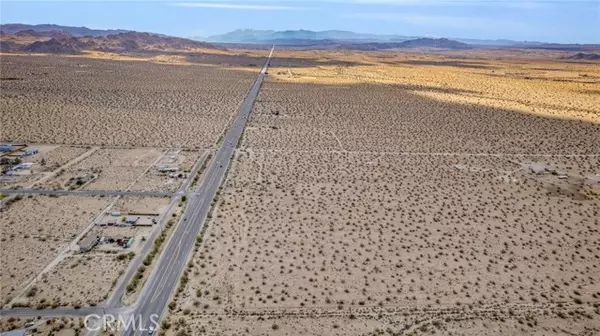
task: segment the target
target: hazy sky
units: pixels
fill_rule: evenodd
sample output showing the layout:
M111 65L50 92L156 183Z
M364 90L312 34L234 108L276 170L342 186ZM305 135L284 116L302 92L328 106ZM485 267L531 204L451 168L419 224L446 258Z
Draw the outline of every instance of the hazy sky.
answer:
M92 28L117 28L160 33L178 36L206 36L243 28L283 30L290 29L328 30L334 29L368 33L393 34L420 36L526 40L558 42L600 43L600 0L456 0L452 1L436 0L327 0L318 1L284 0L256 0L150 1L14 1L0 0L0 22L5 23L54 23L64 25L86 26Z

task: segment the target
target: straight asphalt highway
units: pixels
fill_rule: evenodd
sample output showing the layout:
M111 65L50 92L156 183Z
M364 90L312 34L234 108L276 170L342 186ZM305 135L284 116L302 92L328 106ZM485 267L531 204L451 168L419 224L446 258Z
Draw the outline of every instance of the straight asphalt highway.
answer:
M124 275L120 278L107 303L106 307L119 307L122 303L121 301L126 291L127 286L148 254L150 250L154 246L154 242L165 226L166 222L167 216L174 205L179 201L181 197L187 190L207 157L208 153L204 153L198 160L186 180L179 189L176 195L172 199L167 210L165 210L157 222L161 225L155 228L140 251L136 255L129 265Z
M152 321L160 319L164 313L172 294L178 285L188 259L195 245L196 239L201 231L217 191L233 157L234 152L243 132L252 107L264 78L273 52L273 47L257 78L253 84L248 94L238 109L237 113L225 135L221 145L204 174L204 178L194 194L190 199L184 216L184 220L180 222L160 257L154 271L150 276L140 295L137 305L132 313L145 329L133 328L125 330L124 336L141 335L148 333L147 328L152 325Z

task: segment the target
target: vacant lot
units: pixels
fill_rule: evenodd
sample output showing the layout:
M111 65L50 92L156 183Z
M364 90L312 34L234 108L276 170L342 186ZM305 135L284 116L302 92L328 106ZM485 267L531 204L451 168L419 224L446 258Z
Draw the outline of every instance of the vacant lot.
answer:
M273 153L252 160L252 155L243 156L224 194L203 251L197 258L198 280L207 284L199 287L215 294L223 304L235 307L362 306L422 304L445 304L507 302L568 301L573 292L588 300L600 289L593 279L599 270L595 266L600 255L597 210L600 206L600 196L586 196L586 186L575 192L580 183L573 178L575 195L553 195L552 186L560 182L522 170L512 173L521 167L505 158L482 157L399 155ZM571 166L600 167L600 159L569 159ZM545 158L540 160L550 165L562 159ZM600 186L600 182L589 180L589 189ZM198 300L208 303L214 298L210 295Z
M11 204L0 212L1 233L1 289L3 302L10 298L23 286L35 276L65 248L109 203L109 199L89 197L62 197L35 196L23 198Z
M572 310L594 315L600 301L600 284L597 280L600 254L598 213L600 197L588 191L600 188L600 182L582 177L598 171L600 159L552 157L536 158L324 153L242 153L238 158L201 248L194 258L188 286L178 302L179 310L200 314L238 314L263 316L268 322L256 322L256 316L247 316L248 321L227 318L217 329L234 335L246 326L260 335L258 323L266 332L272 323L283 324L281 329L300 334L335 333L334 325L343 326L338 334L365 332L377 327L397 330L412 325L419 327L426 321L466 318L476 320L480 312L510 320L510 328L529 317L558 319ZM531 161L558 169L571 176L565 181L550 173L537 175L528 168ZM312 313L326 317L327 324L313 330L309 321L299 327L296 319ZM371 316L369 325L345 322L352 315ZM431 310L399 321L398 317L414 308ZM374 317L388 312L395 324ZM202 317L191 324L208 326ZM599 327L596 319L582 325ZM556 186L563 182L562 193L556 193Z
M161 158L165 151L161 149L147 148L123 149L107 149L103 148L95 151L90 155L76 164L69 167L62 172L55 178L48 180L43 186L47 188L60 189L110 190L125 190L137 182L138 178L142 177L145 171L153 167L157 160Z
M14 80L3 80L0 103L0 122L3 126L2 140L9 140L61 144L86 144L128 146L178 147L206 147L215 143L255 78L258 70L257 66L247 68L222 65L179 65L161 64L139 61L117 61L76 57L46 56L20 56L4 55L0 63L2 76ZM256 62L249 59L245 64Z
M122 251L123 255L98 253L90 255L75 255L65 258L48 272L43 275L42 279L29 289L25 295L29 304L33 307L56 306L88 306L98 304L106 299L118 278L125 269L130 259L126 251Z
M570 81L489 76L484 80L483 71L498 71L491 60L417 59L390 54L390 59L376 60L371 54L361 61L353 57L343 66L285 67L286 58L273 63L270 80L263 85L242 143L202 243L188 267L188 283L171 306L171 333L201 330L209 334L367 335L424 333L505 335L510 334L559 335L566 330L583 334L600 332L600 244L599 218L600 198L600 130L596 95L574 89L594 90L598 85L585 82L597 74L591 65L568 64L570 71L586 71ZM498 63L498 67L520 67L515 63ZM522 59L528 72L536 65ZM547 106L553 94L557 105Z
M170 198L166 197L121 197L114 205L111 209L110 212L116 211L124 213L161 213L165 210L167 205L169 204Z

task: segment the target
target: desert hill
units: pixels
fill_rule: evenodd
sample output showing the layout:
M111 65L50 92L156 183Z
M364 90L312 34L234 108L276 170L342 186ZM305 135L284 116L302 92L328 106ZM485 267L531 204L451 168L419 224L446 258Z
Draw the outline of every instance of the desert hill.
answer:
M22 49L26 52L37 53L69 54L74 54L78 53L92 45L82 42L74 37L70 38L63 38L59 39L53 38L47 41L36 41L29 45Z
M564 59L579 60L600 60L600 54L592 53L578 53L570 56L564 57Z
M410 40L399 43L399 48L413 48L428 47L432 48L455 49L468 49L472 47L468 44L445 38L438 38L440 39L432 38L420 38L418 39Z
M73 36L67 32L62 30L40 31L36 31L32 29L28 29L26 30L22 30L15 33L14 34L15 36L24 37L41 38L39 37L58 38L69 38Z
M162 50L167 49L188 50L192 49L203 48L215 49L217 47L205 42L194 41L189 39L146 33L136 32L128 32L105 36L105 37L87 38L102 47L132 49L158 49Z
M343 44L339 46L339 49L353 49L367 51L394 49L426 48L434 48L455 50L470 49L474 47L464 43L444 38L437 39L433 38L418 38L420 39L409 40L401 42L362 43L352 44Z

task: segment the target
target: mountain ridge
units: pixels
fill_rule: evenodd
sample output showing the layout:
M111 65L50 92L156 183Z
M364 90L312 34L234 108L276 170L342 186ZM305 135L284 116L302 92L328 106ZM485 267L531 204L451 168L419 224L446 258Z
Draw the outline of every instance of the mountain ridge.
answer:
M286 30L282 31L266 30L242 29L238 29L233 31L218 35L214 35L207 37L190 37L190 39L199 40L210 42L229 43L263 43L274 40L332 40L346 42L400 42L422 38L432 38L432 37L391 34L358 33L350 31L340 30L313 31L304 29L296 30ZM494 46L535 45L540 45L544 42L516 41L505 39L483 39L461 38L446 38L459 42L473 45Z

